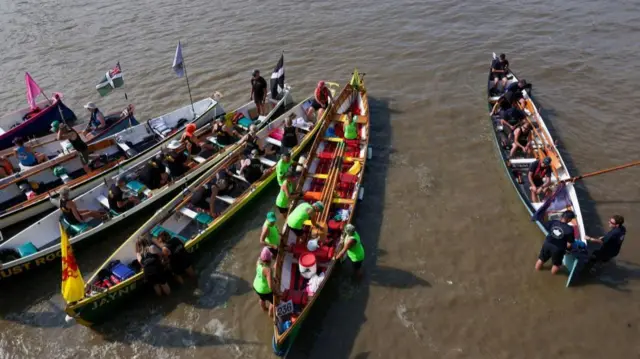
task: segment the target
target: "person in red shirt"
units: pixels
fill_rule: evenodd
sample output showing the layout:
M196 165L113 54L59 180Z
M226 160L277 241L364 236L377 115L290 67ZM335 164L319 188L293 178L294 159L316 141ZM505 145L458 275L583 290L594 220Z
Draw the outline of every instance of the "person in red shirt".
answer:
M551 165L552 161L550 157L545 157L544 159L538 160L532 163L528 171L528 177L530 185L531 199L532 202L538 202L543 200L549 187L551 184ZM542 194L542 200L537 196Z
M319 81L317 86L314 92L314 98L311 105L307 110L307 119L311 120L312 119L311 115L315 109L316 112L317 110L316 119L321 119L324 112L327 108L329 104L329 100L334 101L330 91L325 85L325 81Z

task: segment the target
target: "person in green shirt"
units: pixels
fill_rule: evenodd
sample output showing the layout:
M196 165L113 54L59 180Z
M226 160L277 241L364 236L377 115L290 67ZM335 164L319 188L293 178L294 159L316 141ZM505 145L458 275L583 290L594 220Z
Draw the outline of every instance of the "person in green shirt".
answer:
M279 212L283 217L283 219L286 219L289 207L290 201L294 195L294 184L295 178L293 169L289 169L286 174L284 179L280 187L280 191L276 199L275 203L277 208Z
M342 247L338 254L334 256L334 260L340 260L346 253L353 265L355 275L357 279L361 279L363 274L362 266L365 255L364 249L359 234L355 231L355 226L351 224L347 224L341 237Z
M278 247L280 243L281 236L277 228L276 221L277 221L276 216L274 212L268 212L266 216L266 220L263 225L260 237L260 244L268 248L273 255L278 255Z
M353 115L355 116L347 116L347 122L344 123L344 138L350 140L354 140L358 138L357 120L357 116Z
M287 225L291 231L293 231L297 237L297 240L300 240L300 238L304 233L304 223L306 220L310 220L313 227L319 230L322 230L322 227L315 222L314 215L318 212L322 212L324 209L324 204L320 201L315 202L313 205L307 202L303 201L292 211L287 218Z
M272 254L268 247L263 247L256 265L256 272L253 283L253 287L259 298L260 307L261 307L263 311L268 311L270 317L273 317L273 296L277 291L272 280L271 270L272 258Z
M283 183L286 175L292 163L291 158L290 152L286 152L281 155L281 156L276 165L276 171L277 181L278 185L282 186Z

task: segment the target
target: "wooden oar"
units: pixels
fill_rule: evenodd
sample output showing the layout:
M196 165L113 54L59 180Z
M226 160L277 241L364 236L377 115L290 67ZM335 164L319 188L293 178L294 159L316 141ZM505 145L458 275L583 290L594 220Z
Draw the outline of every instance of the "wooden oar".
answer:
M588 173L583 175L573 177L569 179L562 181L565 182L574 182L578 180L603 174L635 166L640 165L640 161L636 161L630 163L605 169L593 172Z

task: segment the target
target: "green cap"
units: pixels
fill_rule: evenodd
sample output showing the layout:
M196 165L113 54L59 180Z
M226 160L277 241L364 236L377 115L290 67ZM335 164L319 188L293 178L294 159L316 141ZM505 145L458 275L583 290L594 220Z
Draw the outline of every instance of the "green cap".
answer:
M324 209L324 204L320 201L318 201L314 203L313 206L314 207L321 211L325 210Z
M270 223L275 223L277 219L275 214L272 210L271 212L268 212L266 216L267 221L272 222Z
M60 124L60 121L56 120L51 123L51 132L57 132L59 128Z

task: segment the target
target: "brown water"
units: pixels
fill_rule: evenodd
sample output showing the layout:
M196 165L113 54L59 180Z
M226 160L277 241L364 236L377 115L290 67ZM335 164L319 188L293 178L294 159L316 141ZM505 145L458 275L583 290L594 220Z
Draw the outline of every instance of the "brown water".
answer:
M248 100L250 69L259 68L267 75L284 49L287 79L300 99L309 93L318 79L344 82L355 65L365 73L371 98L373 160L368 163L364 198L356 220L367 250L365 282L352 286L348 269L332 280L291 353L292 358L597 358L636 358L640 356L640 245L637 240L640 194L637 168L585 180L579 194L589 234L599 234L611 213L621 213L627 217L629 236L618 261L598 277L582 280L576 288L564 289L565 277L532 271L542 237L506 179L495 153L486 112L485 81L491 51L505 52L519 75L530 80L574 173L582 173L638 159L640 112L638 107L640 12L635 1L505 1L497 2L405 1L181 1L0 1L0 109L3 113L24 106L23 72L28 70L46 91L64 91L67 103L80 115L85 101L98 101L104 110L126 105L121 92L100 100L93 88L104 72L119 59L125 72L126 90L141 120L169 111L189 101L184 81L174 76L170 68L177 39L182 39L194 99L220 91L229 110ZM144 298L97 331L63 324L57 267L0 289L0 357L119 358L176 357L269 358L272 330L251 289L260 225L276 194L273 188L218 235L197 262L198 282L176 290L171 299ZM83 273L88 276L139 223L77 253Z

